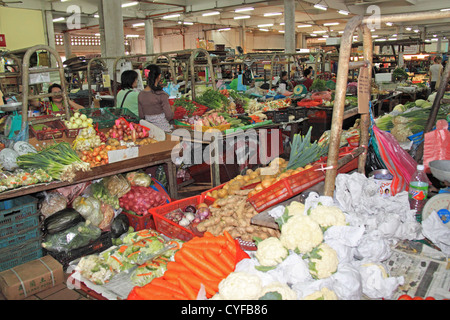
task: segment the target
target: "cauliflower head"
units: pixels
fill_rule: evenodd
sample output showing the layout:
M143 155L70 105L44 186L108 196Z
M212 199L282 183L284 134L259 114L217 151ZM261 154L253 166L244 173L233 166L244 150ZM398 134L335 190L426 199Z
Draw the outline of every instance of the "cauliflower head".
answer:
M81 258L80 262L77 264L76 269L84 277L96 284L102 285L112 278L113 274L109 267L104 262L98 255L89 255Z
M280 239L281 243L289 250L297 250L303 254L309 253L313 249L323 242L323 233L319 224L310 217L305 215L295 215L282 225Z
M309 216L315 221L322 227L325 228L333 226L342 226L346 225L346 217L342 210L339 207L335 206L318 205L313 209L309 212Z
M289 216L291 216L299 214L301 215L304 214L305 206L303 203L296 201L292 201L287 207Z
M282 262L284 258L288 257L288 251L283 245L279 239L275 237L270 237L265 239L258 243L257 248L257 252L256 250L255 256L259 262L263 266L275 266Z
M327 244L323 243L316 248L312 250L309 254L303 257L309 259L309 266L310 272L313 278L320 279L326 278L330 276L337 271L338 266L339 262L338 257L336 251Z
M220 282L218 288L221 299L226 300L253 300L257 299L261 296L262 286L262 282L260 278L255 274L244 272L232 272L224 279Z
M266 293L271 292L276 292L280 294L282 298L282 300L297 300L298 298L296 292L293 290L286 284L278 282L273 282L263 287L261 294L261 297L265 295Z
M331 290L326 287L324 287L319 291L313 292L313 293L303 298L303 300L338 300L337 296L334 291Z

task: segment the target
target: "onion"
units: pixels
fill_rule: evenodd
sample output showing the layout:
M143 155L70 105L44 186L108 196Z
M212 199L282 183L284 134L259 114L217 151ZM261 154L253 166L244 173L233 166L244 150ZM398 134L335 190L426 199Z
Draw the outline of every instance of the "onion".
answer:
M190 224L190 221L186 218L182 218L179 222L180 227L181 226L186 227Z
M186 212L188 213L185 213L185 217L183 217L189 220L189 222L192 222L193 221L195 217L194 213L190 212Z
M196 208L194 206L190 205L186 207L183 211L185 212L189 212L196 213Z
M203 220L207 218L211 215L209 208L203 207L201 208L199 208L197 212L198 218L199 216L201 220Z

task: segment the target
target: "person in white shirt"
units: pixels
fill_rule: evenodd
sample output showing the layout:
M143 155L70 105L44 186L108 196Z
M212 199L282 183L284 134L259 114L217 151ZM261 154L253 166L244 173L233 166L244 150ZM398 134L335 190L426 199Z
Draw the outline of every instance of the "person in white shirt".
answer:
M443 70L443 67L441 63L442 62L442 58L440 56L436 56L433 65L430 67L429 72L430 83L431 93L439 88Z

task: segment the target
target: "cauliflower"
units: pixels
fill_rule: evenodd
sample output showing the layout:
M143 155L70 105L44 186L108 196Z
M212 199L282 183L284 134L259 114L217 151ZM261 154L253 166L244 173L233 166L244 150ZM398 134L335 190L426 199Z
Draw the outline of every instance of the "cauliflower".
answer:
M76 270L79 271L82 276L96 284L102 285L112 278L113 274L109 268L99 256L95 255L90 255L81 258L80 262L76 265Z
M304 214L305 206L304 204L296 201L292 201L286 208L288 211L289 216L291 216L299 214L301 215Z
M282 226L281 229L280 241L288 250L297 250L303 254L310 252L314 248L318 246L323 240L323 234L319 224L310 217L305 215L295 215L287 220Z
M261 294L261 297L270 292L275 292L280 294L282 298L282 300L297 300L298 298L296 292L293 290L286 284L278 282L273 282L263 287Z
M337 296L334 291L331 290L326 287L324 287L319 291L317 291L303 298L303 300L338 300Z
M346 217L342 210L339 207L335 206L318 205L313 210L312 208L308 215L322 227L325 228L332 226L341 226L346 225Z
M257 248L255 255L259 262L263 266L268 266L268 267L277 265L282 262L283 259L287 257L288 251L283 245L279 239L275 237L270 237L258 243Z
M339 260L336 251L327 244L323 243L313 250L307 255L303 256L303 258L309 258L309 266L310 272L313 278L320 279L326 278L330 276L337 271Z
M251 300L258 299L261 295L262 288L262 284L261 280L257 275L244 272L232 272L224 279L220 282L218 287L219 289L220 298L224 300Z

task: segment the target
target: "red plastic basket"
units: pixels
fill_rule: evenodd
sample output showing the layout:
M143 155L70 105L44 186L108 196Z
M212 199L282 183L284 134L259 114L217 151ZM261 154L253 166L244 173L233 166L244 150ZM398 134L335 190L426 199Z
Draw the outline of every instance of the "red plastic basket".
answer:
M179 240L187 241L191 239L195 236L201 236L204 234L199 232L194 228L187 228L183 227L176 223L166 218L165 215L173 211L178 209L182 209L189 205L193 205L196 206L201 203L206 203L208 206L214 203L215 199L201 195L196 196L174 201L165 205L149 209L149 213L152 215L155 222L156 230L157 231L171 238L181 239Z
M248 198L248 200L253 206L257 212L260 212L279 203L288 199L294 196L286 180L287 179L282 179L267 188Z
M302 192L320 182L325 180L325 175L323 171L317 170L322 166L319 164L314 164L311 168L301 171L298 173L289 176L285 178L288 185L293 195L296 195Z
M42 124L30 125L30 130L37 139L40 140L59 139L63 137L64 132L66 129L64 123L59 120L56 120L52 121L46 122ZM49 130L45 130L39 129L37 128L41 126L44 125L49 128L51 129Z
M121 211L125 214L128 219L129 223L130 226L134 228L135 231L138 231L146 229L151 229L156 230L155 222L153 217L151 214L143 215L138 215L130 211L125 210Z

